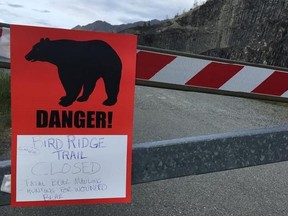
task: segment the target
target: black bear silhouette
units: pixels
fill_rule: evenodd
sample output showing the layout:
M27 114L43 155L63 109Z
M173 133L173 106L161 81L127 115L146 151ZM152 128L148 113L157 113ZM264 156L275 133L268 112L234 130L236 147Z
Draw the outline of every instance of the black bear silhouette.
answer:
M106 42L99 40L82 41L66 40L51 40L48 38L42 38L39 42L35 44L30 52L25 57L29 62L39 61L48 62L57 66L60 80L64 88L66 95L60 98L59 105L66 107L71 105L76 99L80 102L87 101L94 89L97 81L100 77L104 80L105 90L108 98L103 103L104 105L109 106L116 104L119 91L122 68L122 62L115 50ZM78 96L83 88L83 94L79 97Z

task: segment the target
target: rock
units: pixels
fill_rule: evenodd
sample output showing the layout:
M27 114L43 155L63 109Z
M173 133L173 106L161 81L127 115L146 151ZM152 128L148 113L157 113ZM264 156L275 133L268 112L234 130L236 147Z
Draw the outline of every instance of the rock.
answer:
M206 3L170 20L163 21L162 23L148 27L140 26L124 30L123 32L137 34L138 36L138 43L141 45L207 55L218 57L250 62L277 66L288 67L288 37L287 33L288 23L288 1L282 0L271 0L267 1L259 0L208 0Z

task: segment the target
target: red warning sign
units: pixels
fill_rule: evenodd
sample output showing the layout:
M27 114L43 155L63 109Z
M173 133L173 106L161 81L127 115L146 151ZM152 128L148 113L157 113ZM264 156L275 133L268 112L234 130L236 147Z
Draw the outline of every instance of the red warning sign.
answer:
M12 198L11 202L13 206L48 205L94 203L108 203L131 202L131 173L133 114L134 98L137 37L132 35L101 33L12 25L11 30L12 132Z

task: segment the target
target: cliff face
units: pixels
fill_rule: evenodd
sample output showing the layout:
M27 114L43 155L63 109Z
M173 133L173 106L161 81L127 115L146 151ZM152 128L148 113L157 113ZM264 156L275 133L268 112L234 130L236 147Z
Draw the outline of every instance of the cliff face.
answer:
M264 64L288 67L288 36L287 32L288 24L288 1L283 0L208 0L204 5L197 7L182 15L162 23L158 25L137 27L125 30L126 33L131 33L139 35L138 42L141 45L181 51L208 55L225 58Z
M288 1L282 0L269 0L265 1L257 0L234 0L229 2L231 9L227 14L227 18L232 22L227 27L219 29L219 46L217 46L211 50L206 50L203 54L211 55L226 58L264 64L288 67L288 36L287 32L288 24Z

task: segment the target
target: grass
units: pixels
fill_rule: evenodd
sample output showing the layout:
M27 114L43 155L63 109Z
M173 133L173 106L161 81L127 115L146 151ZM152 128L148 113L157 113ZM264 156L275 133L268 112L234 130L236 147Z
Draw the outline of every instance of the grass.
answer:
M11 100L10 81L10 75L9 70L1 68L0 69L0 132L6 131L6 130L11 128Z

